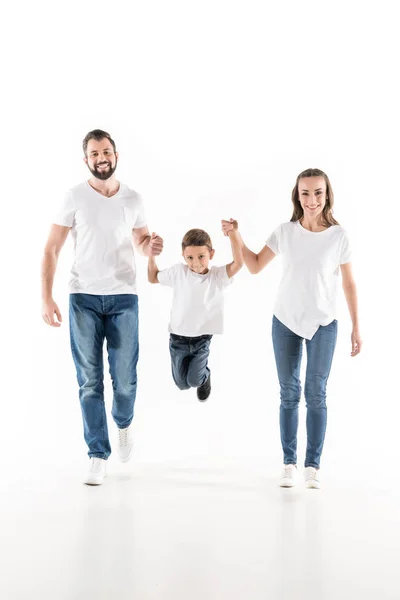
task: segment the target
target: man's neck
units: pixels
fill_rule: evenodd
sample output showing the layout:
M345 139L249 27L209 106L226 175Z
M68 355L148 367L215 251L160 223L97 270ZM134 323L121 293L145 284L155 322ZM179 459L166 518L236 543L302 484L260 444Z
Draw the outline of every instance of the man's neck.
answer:
M110 197L114 195L118 192L120 187L120 183L115 179L114 175L106 180L101 180L97 178L93 177L89 179L88 183L94 190L103 195L107 197Z

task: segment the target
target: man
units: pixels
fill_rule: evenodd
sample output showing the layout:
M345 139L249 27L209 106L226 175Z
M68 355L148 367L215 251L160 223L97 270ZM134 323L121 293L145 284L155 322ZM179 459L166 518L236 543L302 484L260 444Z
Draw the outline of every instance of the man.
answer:
M89 485L100 485L106 475L106 461L111 453L104 399L103 368L103 345L106 338L109 366L113 388L112 416L118 428L119 435L118 452L122 462L129 461L132 449L132 423L137 382L136 368L138 357L138 303L133 244L147 257L160 255L164 241L154 233L150 236L146 223L141 199L136 192L116 180L115 175L118 159L114 141L106 131L94 130L87 134L83 141L84 160L92 175L90 179L70 190L52 227L45 248L42 269L43 320L51 327L60 327L62 320L61 313L51 293L59 254L70 230L74 239L75 256L70 279L70 337L72 354L76 367L85 438L91 463L85 483Z

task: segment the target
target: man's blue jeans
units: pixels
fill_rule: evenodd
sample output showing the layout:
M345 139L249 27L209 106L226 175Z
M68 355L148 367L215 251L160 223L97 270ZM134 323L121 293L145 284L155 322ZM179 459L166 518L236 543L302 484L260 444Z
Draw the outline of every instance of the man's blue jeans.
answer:
M305 466L319 467L324 441L327 421L326 388L335 348L337 336L337 321L333 320L328 326L320 326L311 340L306 340L307 360L305 388L305 395L307 410L306 424L307 430L307 444ZM298 408L301 395L300 372L303 344L303 338L295 334L284 325L274 316L272 326L272 335L274 351L280 386L280 423L281 439L284 457L284 464L297 464L297 457Z
M208 364L209 351L212 335L205 335L194 337L188 337L172 334L170 334L170 349L172 372L174 381L178 388L182 390L186 390L192 387L199 387L208 380L210 372Z
M107 341L108 360L113 389L112 416L118 428L127 428L133 419L134 404L136 395L137 379L136 369L138 358L138 296L133 294L103 295L78 294L70 294L70 336L72 353L75 364L79 386L79 394L84 426L84 437L89 449L88 456L107 459L111 452L104 399L103 364L103 344Z

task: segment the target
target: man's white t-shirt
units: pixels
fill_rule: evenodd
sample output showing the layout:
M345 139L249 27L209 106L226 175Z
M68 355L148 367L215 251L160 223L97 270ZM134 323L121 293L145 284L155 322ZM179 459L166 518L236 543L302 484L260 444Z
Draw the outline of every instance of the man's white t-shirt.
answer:
M157 276L159 283L173 288L173 296L170 323L168 328L169 332L179 335L190 337L195 337L207 334L219 334L223 332L223 291L234 279L228 277L226 266L217 267L212 266L205 275L193 272L186 264L180 263L158 272Z
M60 211L53 222L59 225L71 227L75 255L69 285L70 292L104 295L123 294L136 294L136 273L132 234L132 229L147 226L140 195L121 183L118 193L109 198L95 191L87 181L73 188L67 193Z
M265 244L276 254L281 254L283 261L283 273L274 309L274 314L285 326L298 335L306 339L311 339L321 325L326 326L336 318L336 300L337 284L339 277L340 265L349 262L351 257L351 251L347 233L341 226L335 225L321 232L312 232L304 228L299 221L282 224L273 232Z

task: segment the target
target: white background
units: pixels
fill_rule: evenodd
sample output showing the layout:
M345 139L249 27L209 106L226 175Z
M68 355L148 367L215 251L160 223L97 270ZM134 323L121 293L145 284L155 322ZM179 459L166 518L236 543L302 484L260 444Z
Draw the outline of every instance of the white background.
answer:
M78 5L43 2L13 4L3 19L2 48L2 324L2 409L1 430L5 469L17 470L26 458L34 457L35 471L86 461L75 373L69 349L67 283L73 254L70 239L59 260L54 295L65 319L60 329L47 328L40 316L40 260L51 221L66 190L89 176L82 159L81 140L91 128L109 130L120 153L117 177L142 194L150 228L164 237L166 250L159 261L161 268L179 260L181 236L191 227L207 228L216 247L215 265L230 261L229 241L220 233L221 218L237 217L245 242L258 252L272 229L292 216L290 196L297 174L308 167L319 167L329 174L335 193L335 217L349 231L354 249L354 270L359 292L363 353L350 359L351 325L342 293L339 305L339 338L328 390L329 419L323 466L332 471L358 467L363 473L390 472L396 462L399 414L398 371L398 249L399 155L398 34L393 3L260 2L256 1L82 2ZM197 403L194 391L181 392L174 387L170 373L167 328L171 291L146 283L146 259L138 257L141 350L135 422L136 462L175 460L270 464L279 471L281 460L278 424L279 393L270 335L272 307L280 275L279 257L257 277L243 269L226 296L226 333L212 341L210 363L213 373L213 395L205 405ZM304 415L302 411L299 459L304 459ZM110 387L107 383L107 405L110 410Z

